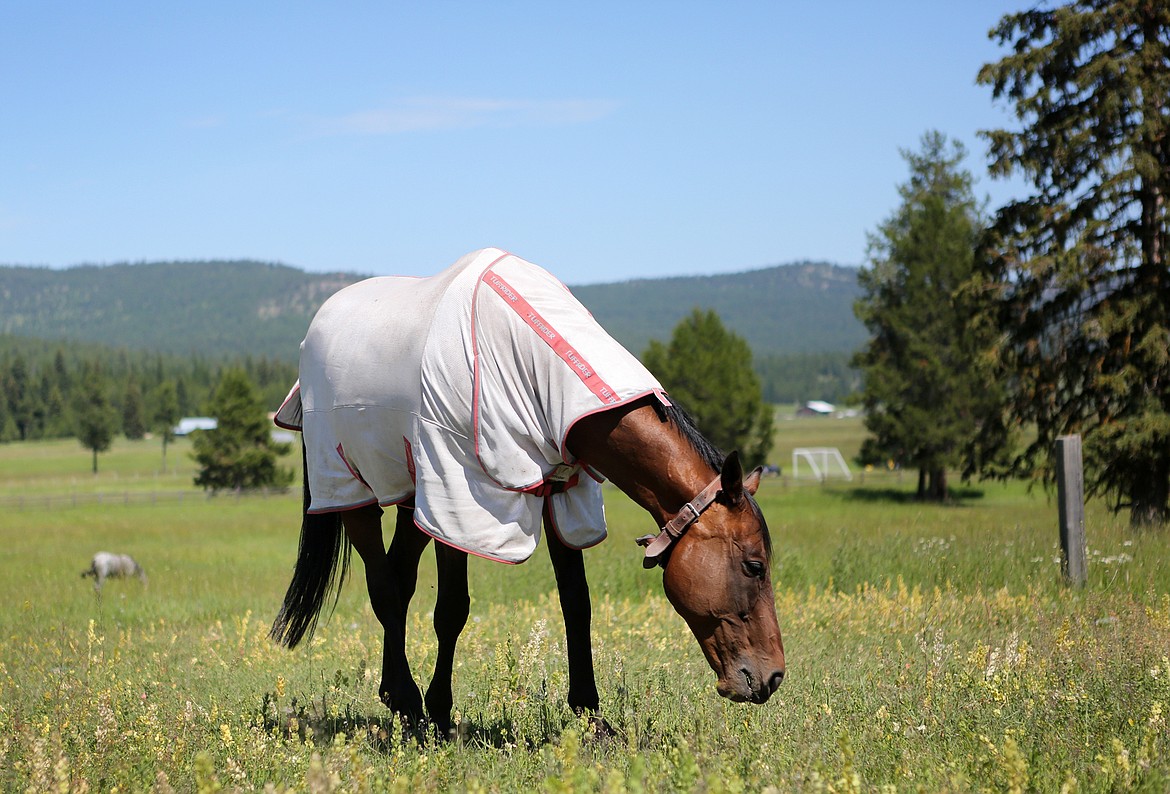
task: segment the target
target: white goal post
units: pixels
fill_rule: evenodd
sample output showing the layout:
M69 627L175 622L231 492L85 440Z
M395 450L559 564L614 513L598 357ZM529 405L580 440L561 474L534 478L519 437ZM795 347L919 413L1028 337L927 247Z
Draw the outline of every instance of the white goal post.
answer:
M799 461L805 461L816 479L821 481L828 480L835 468L837 475L849 481L853 480L851 471L837 448L825 447L795 448L792 457L792 473L794 478L799 478L800 474Z

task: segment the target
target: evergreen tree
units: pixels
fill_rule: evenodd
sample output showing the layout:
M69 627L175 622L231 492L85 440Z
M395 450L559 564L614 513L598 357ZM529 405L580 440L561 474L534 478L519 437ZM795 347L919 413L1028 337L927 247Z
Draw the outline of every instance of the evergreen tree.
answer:
M144 437L147 429L145 417L145 408L143 395L136 377L132 371L128 378L122 405L122 422L123 432L127 439L138 440Z
M1056 436L1079 432L1085 440L1087 491L1112 495L1116 507L1130 506L1133 525L1162 524L1170 517L1170 274L1167 259L1170 225L1170 4L1145 0L1077 0L1060 6L1007 15L991 33L1011 53L980 70L979 81L1013 104L1020 129L987 132L994 175L1022 174L1036 193L999 209L988 245L991 276L1002 292L1001 322L1005 341L999 352L1004 374L1013 385L1013 402L1002 424L1027 423L1036 426L1036 439L1015 461L1016 472L1049 474Z
M159 435L162 441L162 472L166 472L166 456L168 444L174 440L174 430L181 417L176 386L174 380L164 380L158 386L152 395L153 409L151 424L155 433Z
M288 453L292 445L273 442L271 432L272 426L249 378L242 369L230 369L225 372L211 400L209 411L218 421L215 430L198 431L195 435L193 457L201 468L194 483L212 491L225 489L238 490L266 487L285 487L292 481L293 471L277 466L277 457Z
M644 365L660 380L670 397L693 416L698 427L712 443L725 451L739 450L748 465L763 464L772 447L773 409L763 399L759 380L752 368L752 354L746 340L727 329L713 310L702 311L697 308L676 326L668 346L653 339L643 356Z
M2 393L0 393L0 443L9 442L15 440L18 436L18 432L9 410L7 397Z
M72 380L63 350L59 348L55 352L51 366L44 370L42 389L44 395L45 413L44 436L48 438L59 438L71 435L76 424L70 408L70 396L72 392Z
M25 358L18 353L11 363L5 379L4 389L8 402L8 411L20 440L29 439L33 426L33 413L29 371Z
M78 426L77 435L83 446L93 451L93 474L98 472L98 454L110 449L117 425L117 414L109 400L107 383L99 365L95 363L87 367L84 373L79 397L80 403L76 410Z
M76 423L73 417L64 394L56 383L52 383L48 389L46 399L46 423L43 435L47 438L59 438L69 436Z
M176 395L181 416L191 415L194 404L187 385L187 379L180 375L176 380Z
M903 202L869 239L869 265L858 273L863 295L855 305L855 312L872 336L853 361L864 373L863 401L868 436L861 451L862 463L891 462L919 469L919 498L947 499L947 470L958 465L977 433L982 417L998 408L998 390L984 382L975 357L989 341L981 338L977 307L965 287L975 272L975 246L981 226L970 173L961 168L965 148L936 131L923 135L921 153L902 152L910 168L910 179L898 189Z
M27 439L41 439L47 436L46 428L50 420L50 413L49 402L51 394L51 382L47 372L41 374L39 378L35 378L35 387L31 390L30 409L30 422L28 431L26 435Z

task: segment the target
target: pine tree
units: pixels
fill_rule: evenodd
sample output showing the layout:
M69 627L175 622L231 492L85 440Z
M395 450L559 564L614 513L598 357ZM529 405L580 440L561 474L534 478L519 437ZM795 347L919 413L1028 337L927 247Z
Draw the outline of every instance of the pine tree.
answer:
M162 472L166 472L167 466L166 459L167 447L175 438L174 430L181 417L176 386L174 380L163 380L154 391L152 401L154 406L151 421L154 432L162 439Z
M1002 292L1002 325L1005 341L999 352L1005 378L1013 384L1013 402L1004 422L1034 424L1037 438L1015 461L1016 472L1049 475L1056 436L1080 432L1084 438L1087 491L1112 495L1116 508L1130 506L1133 525L1165 523L1170 516L1170 276L1166 259L1170 225L1170 4L1145 0L1078 0L1060 6L1007 15L991 33L1011 54L981 70L978 81L992 88L994 97L1012 103L1021 128L988 132L993 174L1023 174L1036 192L999 210L988 245L990 275Z
M965 148L936 131L923 135L921 153L902 152L910 170L910 179L898 189L903 202L869 239L869 265L858 273L863 294L854 310L872 336L853 361L864 373L863 399L868 436L861 451L862 463L893 463L919 469L918 497L942 500L948 497L947 470L961 464L985 416L999 408L997 389L983 382L977 356L988 342L982 335L976 298L966 287L975 273L975 249L981 222L970 173L961 168Z
M143 438L147 430L145 415L145 408L143 395L136 377L132 371L128 377L122 404L122 422L123 432L127 439L138 440Z
M209 406L210 413L217 419L217 428L197 432L193 440L194 458L201 468L194 482L208 490L239 490L287 486L293 479L293 470L277 466L277 457L289 453L291 444L273 442L271 433L272 426L250 380L242 369L230 369L224 373Z
M30 439L33 428L33 412L29 369L25 358L18 354L12 361L5 378L4 388L8 403L8 410L12 421L16 428L19 440Z
M712 310L702 311L697 308L677 325L668 344L653 340L642 357L645 365L660 380L670 397L693 416L698 427L711 442L726 452L738 449L748 465L763 464L772 447L773 409L763 399L759 380L752 368L752 353L746 341L724 326L717 313Z
M108 397L108 385L99 365L95 363L87 366L83 376L79 398L80 402L76 409L78 439L85 448L93 451L93 474L98 473L98 454L110 449L117 426L117 414Z
M15 440L18 436L18 432L10 412L8 405L8 401L3 393L0 393L0 443L5 443Z
M45 435L51 438L69 437L76 423L71 411L69 396L72 392L72 380L63 350L59 348L55 352L52 365L47 374L50 385L48 391L46 412L47 416Z

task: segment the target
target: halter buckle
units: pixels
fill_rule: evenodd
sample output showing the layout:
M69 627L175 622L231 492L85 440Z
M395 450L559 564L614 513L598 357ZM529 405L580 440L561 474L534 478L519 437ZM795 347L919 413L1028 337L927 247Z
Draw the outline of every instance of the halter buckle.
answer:
M649 569L662 564L662 557L672 546L715 500L721 486L721 478L717 477L705 487L696 497L684 504L677 514L662 527L657 535L647 535L637 538L636 543L645 548L643 567Z

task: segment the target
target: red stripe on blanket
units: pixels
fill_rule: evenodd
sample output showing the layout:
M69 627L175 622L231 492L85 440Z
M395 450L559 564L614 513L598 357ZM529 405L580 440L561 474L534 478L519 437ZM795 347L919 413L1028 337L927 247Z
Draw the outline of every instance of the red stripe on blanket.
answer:
M589 390L605 404L614 404L620 401L615 392L594 370L583 357L556 330L553 326L534 309L524 297L501 277L490 269L482 276L482 281L492 288L533 330L569 367Z
M412 446L409 440L404 436L403 438L406 464L410 478L413 484L417 484L416 475L416 469L413 454Z
M374 491L354 467L347 458L342 444L338 444L336 448L337 453L352 476L357 480L365 487L371 491Z

